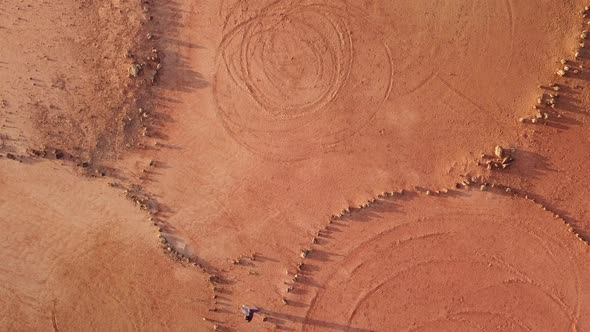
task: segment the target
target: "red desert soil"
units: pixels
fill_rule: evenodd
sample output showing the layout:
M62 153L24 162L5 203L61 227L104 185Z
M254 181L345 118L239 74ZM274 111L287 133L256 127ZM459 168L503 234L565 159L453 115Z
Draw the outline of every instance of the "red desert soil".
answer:
M487 193L459 191L437 197L407 197L382 201L372 207L333 222L318 240L319 250L313 252L305 263L301 279L302 288L306 291L304 303L311 303L305 314L306 330L338 329L344 327L354 331L382 330L439 331L501 330L506 331L586 331L590 326L590 291L587 286L590 279L590 260L588 246L567 231L564 222L526 200Z
M69 331L93 330L102 331L131 330L139 331L154 330L198 330L208 327L196 314L206 312L211 294L204 276L182 265L173 263L162 254L157 241L157 232L135 206L123 198L123 193L102 183L81 178L62 166L47 161L25 166L3 158L0 162L0 184L2 188L0 203L2 230L0 237L2 260L0 271L0 329L4 331L27 331L40 330Z
M282 251L294 250L308 240L306 235L319 221L347 207L359 205L385 191L420 188L440 189L453 186L461 174L487 172L474 164L482 152L491 152L495 144L510 146L516 143L525 126L517 121L521 114L529 112L539 85L555 77L556 62L573 48L582 19L573 3L562 4L501 1L439 3L423 2L368 2L359 7L343 1L281 1L248 3L225 1L221 4L173 1L159 10L174 15L179 28L169 37L168 74L162 77L158 110L173 119L163 127L167 137L164 148L145 154L165 165L145 186L167 206L167 219L197 254L209 261L221 261L225 257L234 257L264 241L275 241ZM209 85L192 86L185 81L191 75L187 68L203 76Z
M583 31L589 24L582 1L408 1L286 0L59 1L45 2L3 0L0 35L6 46L0 52L0 226L4 230L0 250L0 330L226 330L383 331L412 330L585 331L589 326L590 226L589 189L590 148L588 52ZM248 324L238 312L242 303L261 307L262 311ZM508 168L495 168L494 146L503 146Z

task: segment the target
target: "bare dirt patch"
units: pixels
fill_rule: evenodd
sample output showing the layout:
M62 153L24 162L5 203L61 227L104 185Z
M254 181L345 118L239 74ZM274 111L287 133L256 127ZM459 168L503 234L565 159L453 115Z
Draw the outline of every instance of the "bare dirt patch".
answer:
M0 97L3 102L2 113L6 117L0 132L7 136L12 150L56 148L87 161L99 162L117 157L125 150L138 144L142 126L142 115L137 110L149 101L144 100L146 88L151 85L150 78L156 65L146 59L155 43L145 37L150 24L149 5L150 1L134 2L57 1L52 3L35 1L9 2L3 6L4 14L0 22L0 35L7 46L3 48L0 72L2 77ZM141 64L143 69L140 77L128 78L128 68L133 64Z
M192 266L175 264L163 255L157 243L157 233L145 215L124 198L123 192L102 183L82 179L61 166L46 162L25 166L9 160L0 160L0 184L3 188L0 207L2 265L0 271L0 327L6 331L42 330L66 331L71 330L182 330L206 328L210 325L199 317L207 311L210 301L211 291L206 281L206 276Z
M0 186L0 226L5 230L0 248L0 326L7 330L302 330L309 331L340 330L584 330L588 324L588 208L587 78L588 11L581 2L452 1L241 1L110 1L9 2L0 20L0 36L9 46L0 50ZM238 310L244 303L261 309L248 324ZM79 178L79 172L106 179Z
M588 293L584 286L588 273L588 246L568 231L562 220L523 199L476 192L453 192L451 196L403 198L377 203L372 207L333 222L325 232L326 238L319 237L318 250L310 255L296 287L303 287L312 301L303 321L307 330L337 329L339 325L355 331L369 331L387 329L416 331L490 329L513 330L583 330L586 325Z
M517 142L521 128L514 110L529 109L537 86L552 79L556 67L550 60L575 44L580 17L573 3L560 6L504 2L442 5L371 2L360 7L346 2L261 2L254 4L227 1L220 6L199 6L178 2L165 5L167 14L174 13L180 28L171 35L166 47L171 48L170 76L162 78L160 110L173 120L165 125L168 140L145 157L159 159L166 165L146 185L169 207L165 217L176 226L178 232L204 259L219 260L220 255L233 257L269 238L266 234L278 234L285 249L308 241L294 234L304 234L320 220L351 206L357 206L386 191L420 188L439 189L451 187L462 174L488 172L475 164L480 155L498 144L510 146ZM211 86L189 87L175 77L184 77L186 65L204 76ZM547 11L554 15L537 20Z

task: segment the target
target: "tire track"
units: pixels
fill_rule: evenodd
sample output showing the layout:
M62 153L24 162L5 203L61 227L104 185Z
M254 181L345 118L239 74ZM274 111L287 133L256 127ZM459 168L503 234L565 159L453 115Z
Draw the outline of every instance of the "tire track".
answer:
M461 262L470 266L474 263L478 264L481 268L502 271L502 273L515 276L517 279L509 279L505 282L489 284L486 288L476 288L470 293L465 293L464 296L474 299L479 298L478 293L490 289L512 285L520 285L533 287L542 296L555 305L566 320L577 326L580 315L580 276L574 256L569 253L571 245L558 240L548 241L554 237L550 234L556 229L550 230L543 229L540 233L520 220L515 224L508 223L503 215L495 212L486 214L487 225L484 229L489 229L493 228L491 220L506 220L501 223L502 227L507 227L511 229L509 233L497 231L501 233L512 234L523 232L528 236L511 235L520 239L523 243L532 244L545 252L542 256L550 260L552 266L569 265L555 270L561 280L565 281L561 287L571 286L570 298L564 298L565 294L557 293L550 285L534 280L540 276L537 271L533 271L533 276L529 276L529 272L521 270L526 261L520 261L521 267L514 266L500 257L481 255L475 260L453 260L437 259L414 263L404 267L406 263L378 261L375 257L380 257L387 260L387 255L380 254L381 251L393 252L380 238L390 238L391 234L408 231L416 227L420 228L424 227L436 229L440 226L429 226L421 221L417 224L410 224L392 225L390 230L385 225L375 227L385 227L385 231L380 232L367 238L363 235L364 240L346 253L339 253L345 258L336 261L340 274L334 275L316 289L313 295L305 317L306 321L317 321L317 315L331 307L319 304L329 300L332 292L338 289L352 289L361 292L354 303L345 304L352 309L347 316L347 326L362 327L354 323L366 306L379 291L393 280L398 280L403 273L408 277L410 269L421 269L432 264L440 264L444 266ZM429 246L415 244L414 240L422 238L426 240L432 236L451 236L451 233L437 233L423 234L416 237L412 235L406 240L395 241L393 253L406 243L414 247L425 248ZM376 278L370 283L379 282L367 291L362 291L353 286L357 282L368 283L360 277L368 271L373 271L377 266L381 266L379 273L375 273ZM529 331L533 328L520 319L504 316L522 329ZM471 214L461 214L464 219L476 220L482 217L481 212ZM355 219L354 214L350 218L338 217L332 219L350 224ZM447 318L452 318L468 312L463 310L450 314ZM403 269L392 275L388 272L391 266L395 271L397 265ZM476 307L469 309L469 313L484 313ZM497 185L492 187L503 192L504 188ZM520 199L527 195L513 194ZM566 256L565 260L555 258L564 256L564 252ZM427 218L438 220L441 216ZM314 278L317 273L312 273L310 277ZM345 216L350 210L344 209ZM386 278L377 278L384 274ZM304 322L304 331L308 329ZM340 316L335 311L331 314ZM379 248L376 252L372 247ZM363 253L369 251L369 256ZM365 262L360 264L356 261ZM444 225L446 221L439 224ZM320 311L315 312L314 308ZM494 314L504 314L498 312Z
M330 146L338 144L353 136L366 122L371 120L391 94L393 86L393 60L387 44L383 43L370 53L361 49L369 47L362 36L375 34L378 28L372 26L360 9L346 3L330 4L307 1L297 3L284 1L277 1L257 11L255 15L238 24L223 36L216 56L218 64L213 87L219 117L230 136L246 149L265 158L280 161L290 161L306 159ZM356 95L369 101L371 105L352 112L344 112L339 108ZM360 81L358 65L364 66L372 62L376 68L383 68ZM315 71L306 67L309 62L318 66ZM277 135L281 135L281 140L271 139ZM284 47L291 48L291 52L284 52ZM287 155L279 151L290 151Z

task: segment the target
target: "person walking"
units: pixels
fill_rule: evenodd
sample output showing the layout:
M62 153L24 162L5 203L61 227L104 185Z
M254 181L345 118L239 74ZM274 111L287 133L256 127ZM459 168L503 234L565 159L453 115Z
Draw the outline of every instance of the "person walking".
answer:
M241 309L242 314L243 313L245 317L244 317L246 321L251 322L253 318L254 314L254 313L259 312L259 309L250 307L245 305L243 305Z

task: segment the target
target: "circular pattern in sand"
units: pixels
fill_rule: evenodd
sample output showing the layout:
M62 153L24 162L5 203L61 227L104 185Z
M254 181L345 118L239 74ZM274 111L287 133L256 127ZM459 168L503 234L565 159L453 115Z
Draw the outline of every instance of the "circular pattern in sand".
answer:
M320 321L344 328L362 331L387 329L394 331L450 331L467 330L538 331L542 330L561 331L580 329L589 310L584 305L589 299L587 288L589 259L583 249L587 247L568 232L562 222L530 203L523 204L511 202L509 198L489 202L487 197L479 194L464 202L428 201L428 209L409 201L410 208L382 209L386 212L351 217L352 224L340 224L344 231L346 239L339 239L321 249L318 268L324 271L309 279L326 280L318 289L307 316L306 330L316 330ZM506 211L520 211L512 214L497 208L506 205ZM422 216L406 218L405 214Z
M499 84L511 65L515 27L512 1L461 4L441 1L429 2L398 1L387 5L368 3L361 5L353 1L277 1L250 3L239 0L227 12L224 21L224 33L216 54L216 67L213 85L217 113L227 132L241 145L267 159L284 160L306 159L319 153L342 150L342 144L356 134L383 108L384 100L410 96L410 105L423 103L424 97L417 94L422 89L441 94L440 88L481 112L484 106L471 95L460 90L466 85ZM388 109L388 113L416 111L407 104L400 109ZM445 96L426 95L432 99L439 99Z
M378 112L380 104L389 97L392 81L392 61L389 50L380 38L381 34L360 10L344 3L326 4L307 1L279 1L259 10L257 14L238 24L225 34L218 51L217 68L214 87L218 113L225 127L236 140L250 150L261 154L268 158L292 160L304 158L315 152L325 150L351 136Z

